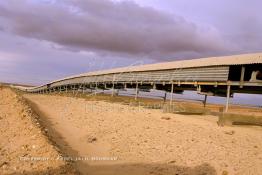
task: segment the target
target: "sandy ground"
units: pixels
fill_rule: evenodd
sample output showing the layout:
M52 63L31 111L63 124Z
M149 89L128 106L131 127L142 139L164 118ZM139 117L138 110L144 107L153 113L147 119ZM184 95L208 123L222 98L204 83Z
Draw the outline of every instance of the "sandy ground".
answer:
M0 174L12 174L16 175L23 174L31 175L40 174L78 174L74 170L71 165L60 159L61 154L57 150L57 148L50 143L47 137L43 134L41 129L36 123L33 117L33 114L30 108L24 103L22 99L9 89L0 87Z
M145 174L167 175L172 174L197 174L216 175L237 174L242 175L253 174L255 175L262 174L262 127L257 127L233 126L219 127L216 122L217 118L213 116L184 115L164 113L156 109L147 109L115 103L111 103L103 101L91 101L79 98L57 96L51 95L41 95L25 94L24 97L29 100L34 109L41 115L45 124L49 127L49 131L56 139L62 150L64 151L74 159L79 158L83 159L76 161L77 168L84 174L92 174L96 175L107 174L113 175L120 174L140 175Z

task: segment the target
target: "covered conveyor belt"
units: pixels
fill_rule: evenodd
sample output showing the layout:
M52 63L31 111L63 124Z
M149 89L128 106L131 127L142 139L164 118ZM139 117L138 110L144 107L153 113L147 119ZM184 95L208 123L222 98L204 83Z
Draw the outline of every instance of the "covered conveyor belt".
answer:
M262 53L257 53L255 54L233 55L234 56L217 57L205 58L189 60L168 62L153 64L126 67L108 70L92 72L73 76L51 82L42 86L32 87L15 87L21 90L33 93L44 93L56 91L76 89L84 89L88 88L99 89L113 89L135 88L137 94L140 89L155 89L167 91L173 93L177 91L190 90L196 90L200 93L207 95L215 95L227 97L227 101L226 110L228 107L228 102L229 98L234 92L247 93L253 93L262 94Z

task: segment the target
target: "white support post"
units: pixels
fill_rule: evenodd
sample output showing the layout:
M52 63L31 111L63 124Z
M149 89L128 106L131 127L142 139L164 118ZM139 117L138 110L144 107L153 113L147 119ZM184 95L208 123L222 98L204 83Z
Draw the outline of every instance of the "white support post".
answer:
M153 89L156 90L156 84L154 82L153 87Z
M229 85L227 85L227 91L226 104L225 112L228 112L229 102L230 94L230 90L231 86Z
M170 101L170 105L172 105L173 99L174 85L173 81L171 84L171 88Z

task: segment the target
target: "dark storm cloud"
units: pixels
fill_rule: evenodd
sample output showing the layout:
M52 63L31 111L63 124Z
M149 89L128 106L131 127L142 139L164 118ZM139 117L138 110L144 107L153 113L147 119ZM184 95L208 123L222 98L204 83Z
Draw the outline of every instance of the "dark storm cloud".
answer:
M114 54L141 55L169 55L175 53L195 53L200 54L222 52L226 50L226 43L214 28L204 28L181 17L165 13L149 7L142 7L131 1L118 2L105 0L87 0L57 1L53 2L25 1L13 1L0 2L0 17L4 18L7 22L5 28L8 32L12 32L21 36L50 41L62 45L68 49L94 51L98 53L103 52Z

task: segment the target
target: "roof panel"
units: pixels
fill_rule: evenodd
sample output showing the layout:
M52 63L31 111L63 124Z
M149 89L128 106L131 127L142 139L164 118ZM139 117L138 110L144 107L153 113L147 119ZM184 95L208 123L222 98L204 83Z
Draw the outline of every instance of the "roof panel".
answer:
M262 53L255 53L253 54L248 54L236 55L228 56L216 57L202 58L189 60L185 60L168 62L157 63L155 64L151 64L136 66L125 67L107 70L97 71L76 75L68 77L54 81L55 82L59 81L76 77L95 75L109 74L114 73L129 72L146 71L157 70L176 69L189 68L198 67L217 66L236 65L251 64L255 64L262 63Z

